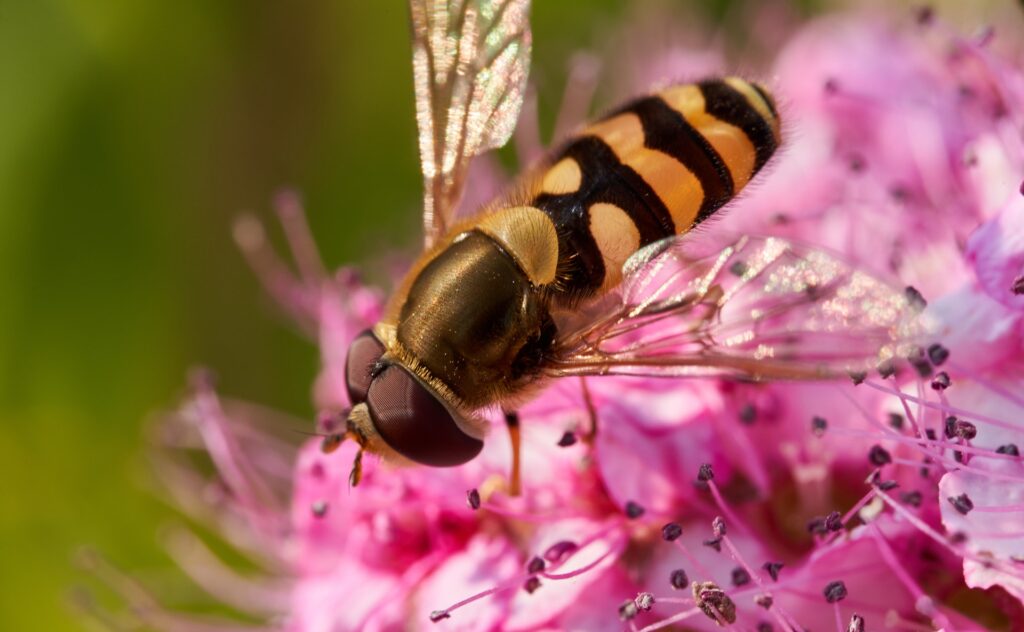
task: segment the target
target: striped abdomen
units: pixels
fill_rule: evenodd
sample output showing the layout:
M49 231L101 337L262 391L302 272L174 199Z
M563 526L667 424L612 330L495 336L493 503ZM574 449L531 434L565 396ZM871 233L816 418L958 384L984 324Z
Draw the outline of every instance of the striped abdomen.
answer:
M565 306L614 286L621 280L620 268L626 259L642 246L692 229L733 197L767 161L779 144L779 122L771 99L763 88L736 77L671 87L658 94L634 101L582 130L557 152L525 201L526 206L541 210L553 223L557 237L557 272L551 298Z

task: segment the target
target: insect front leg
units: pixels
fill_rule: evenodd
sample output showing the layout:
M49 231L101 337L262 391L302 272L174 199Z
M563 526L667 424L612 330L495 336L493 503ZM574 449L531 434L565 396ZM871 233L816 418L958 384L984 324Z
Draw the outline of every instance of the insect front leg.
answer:
M521 492L521 441L520 424L518 414L514 411L506 411L504 415L507 428L508 428L512 453L511 468L508 491L511 496L519 496Z

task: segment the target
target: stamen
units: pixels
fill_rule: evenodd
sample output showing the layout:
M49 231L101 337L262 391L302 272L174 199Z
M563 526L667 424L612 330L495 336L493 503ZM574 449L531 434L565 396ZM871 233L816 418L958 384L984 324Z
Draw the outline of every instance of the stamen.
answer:
M876 524L872 522L869 526L878 549L883 559L898 579L911 594L914 598L917 605L916 609L923 615L929 617L939 629L949 629L950 624L947 618L936 610L932 601L924 592L920 586L900 563L888 542Z
M829 582L824 588L823 593L828 603L835 603L844 599L847 597L848 593L844 582L840 580Z
M480 509L481 505L481 498L478 489L474 488L467 492L467 506L471 509L475 511Z
M670 577L670 583L673 588L677 590L683 589L689 586L689 580L687 575L683 569L676 569L671 572Z
M636 519L642 516L645 512L645 508L633 501L627 501L624 508L626 516L630 519Z
M558 447L568 447L576 444L578 441L577 435L573 432L567 430L561 437L557 443Z
M967 515L970 511L974 509L974 505L966 493L965 493L955 497L948 497L947 500L960 514Z

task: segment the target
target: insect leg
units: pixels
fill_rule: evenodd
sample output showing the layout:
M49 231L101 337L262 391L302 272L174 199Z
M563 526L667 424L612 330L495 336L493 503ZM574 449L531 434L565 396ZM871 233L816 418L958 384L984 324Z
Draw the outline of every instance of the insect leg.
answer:
M521 441L519 419L518 414L513 411L505 411L505 420L509 433L512 452L512 461L508 492L512 496L519 496L521 491Z
M598 430L598 419L596 410L585 378L581 376L580 383L585 405L589 416L590 424L589 432L583 437L587 443L592 445L596 437Z

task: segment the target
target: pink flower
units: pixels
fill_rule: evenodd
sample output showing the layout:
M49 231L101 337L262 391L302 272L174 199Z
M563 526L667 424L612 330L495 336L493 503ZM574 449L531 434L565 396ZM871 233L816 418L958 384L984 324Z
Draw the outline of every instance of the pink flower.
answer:
M775 234L827 248L856 267L920 292L934 329L907 371L849 382L768 384L616 378L559 381L522 408L524 495L509 498L500 484L510 465L510 446L497 417L481 456L453 469L393 468L367 457L362 484L351 489L347 478L355 447L325 451L316 437L295 451L283 442L265 410L219 400L207 381L199 381L193 398L164 425L158 469L180 504L272 568L257 604L247 600L256 580L176 550L189 574L225 602L289 630L467 630L656 629L674 623L694 629L859 629L880 627L967 629L1024 627L1024 394L1024 287L1024 202L1019 187L1024 168L1024 73L1019 59L1002 56L988 38L968 40L927 12L913 25L888 16L835 15L800 27L778 55L773 72L788 136L780 155L748 193L707 230ZM346 269L329 276L315 254L295 198L284 197L280 214L300 273L294 275L266 246L261 227L248 219L238 226L238 241L269 290L320 347L323 367L313 391L321 433L331 434L347 401L343 378L346 343L379 317L383 298ZM718 55L675 50L657 62L656 75L630 75L651 82L723 63ZM189 622L147 603L136 615L152 624ZM194 470L182 457L203 447L214 468ZM503 179L483 161L476 167L492 192ZM584 443L594 417L599 425L593 446Z

